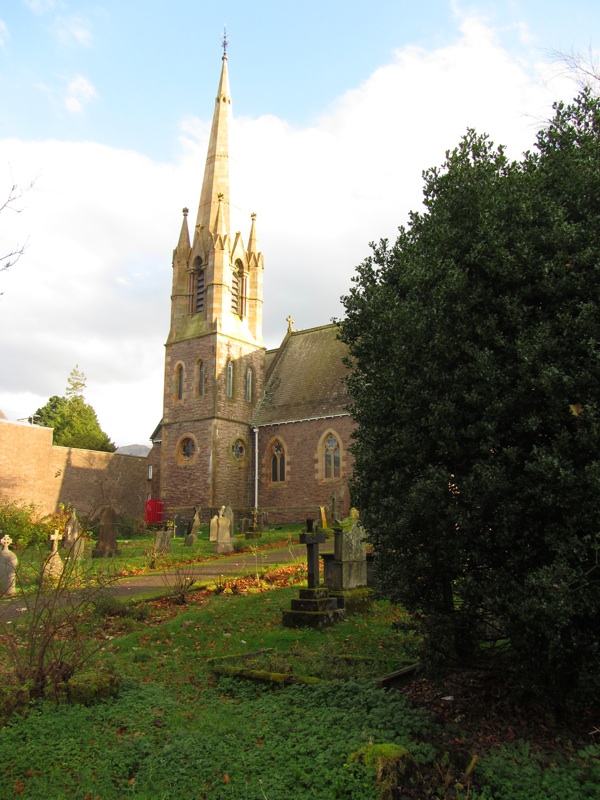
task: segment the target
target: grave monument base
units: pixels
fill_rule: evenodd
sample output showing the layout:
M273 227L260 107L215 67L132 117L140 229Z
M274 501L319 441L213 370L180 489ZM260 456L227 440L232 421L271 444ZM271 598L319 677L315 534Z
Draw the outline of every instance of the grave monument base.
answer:
M282 612L282 625L289 628L304 627L322 628L336 623L345 618L347 612L343 606L343 598L331 597L328 589L323 587L299 589L299 599L291 600L291 609Z

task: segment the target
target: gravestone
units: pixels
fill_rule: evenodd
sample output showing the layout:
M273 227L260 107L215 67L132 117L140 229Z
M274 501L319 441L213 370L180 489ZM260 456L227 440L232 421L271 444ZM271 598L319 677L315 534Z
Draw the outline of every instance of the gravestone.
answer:
M12 542L11 536L5 535L0 540L2 547L0 554L0 597L5 596L13 596L16 592L16 569L18 565L18 559L15 553L9 550L9 546Z
M347 590L367 586L366 534L360 522L358 511L353 508L350 513L350 518L342 527L335 530L334 537L334 556L332 578L333 582L332 588L338 590Z
M182 538L186 536L187 531L187 527L186 522L181 515L177 514L174 518L174 523L175 537L179 537Z
M155 532L154 548L157 554L163 556L170 552L171 546L171 529L162 529Z
M234 521L235 521L234 517L234 513L232 507L228 505L225 508L223 512L223 516L229 520L230 526L229 528L231 536L234 536L235 532Z
M233 546L231 536L230 519L223 515L217 516L217 530L216 551L219 555L233 552Z
M193 535L197 537L199 532L200 522L200 514L201 510L199 505L194 507L194 516L189 533L189 534Z
M84 556L85 546L85 536L80 532L75 540L71 546L69 557L71 559L78 562L83 560Z
M81 528L77 516L75 509L73 509L65 525L65 534L61 544L64 547L70 549L79 537Z
M217 541L218 528L218 524L219 516L215 514L210 521L209 534L209 541L213 542Z
M314 520L307 518L306 523L307 529L306 533L300 534L300 543L306 544L307 550L308 576L308 588L299 590L299 598L291 600L291 609L282 611L282 625L286 627L300 627L304 626L319 628L331 625L340 620L345 618L346 613L343 600L331 596L327 587L319 586L319 544L326 540L326 534L315 530Z
M92 558L103 557L110 557L121 554L117 547L116 535L116 531L118 520L118 516L116 512L113 508L109 507L104 510L100 520L98 540L96 548L92 552Z
M192 533L188 533L184 541L184 546L186 546L190 547L194 546L197 540L197 538L196 534Z
M52 551L43 564L41 576L43 581L49 580L59 580L64 570L64 565L57 548L63 535L56 529L53 534L49 535L52 543Z

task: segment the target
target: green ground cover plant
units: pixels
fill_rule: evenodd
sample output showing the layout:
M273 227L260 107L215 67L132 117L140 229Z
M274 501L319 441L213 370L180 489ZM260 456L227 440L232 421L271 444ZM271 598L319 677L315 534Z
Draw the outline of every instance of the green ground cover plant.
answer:
M107 607L97 635L101 645L97 662L120 676L122 684L118 697L88 705L59 705L48 699L34 703L26 717L14 716L0 732L0 798L103 798L216 798L248 800L331 799L454 798L458 800L563 800L595 800L600 782L598 748L592 744L554 752L518 742L510 746L480 745L474 769L472 746L457 747L462 724L458 712L443 724L435 710L414 705L414 693L379 690L370 678L336 679L326 671L331 659L349 657L402 666L414 659L416 636L409 617L402 609L379 600L368 614L354 616L325 631L280 628L281 613L298 591L292 587L256 594L193 592L184 607L164 602L143 603L144 613ZM327 681L317 685L276 688L212 674L209 659L248 653L271 647L280 653L297 653ZM137 628L120 637L117 626L128 618Z

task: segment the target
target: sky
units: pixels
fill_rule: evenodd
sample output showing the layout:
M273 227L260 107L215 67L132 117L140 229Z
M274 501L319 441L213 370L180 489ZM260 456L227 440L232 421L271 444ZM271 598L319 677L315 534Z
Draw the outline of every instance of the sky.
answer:
M600 36L600 3L592 0L508 0L277 0L178 0L143 2L136 0L9 0L0 7L0 208L14 184L21 196L0 212L0 256L26 244L20 261L0 274L0 409L9 421L29 417L53 395L64 395L70 371L77 365L87 378L86 399L96 410L101 427L117 445L147 443L162 414L164 347L169 328L172 253L179 235L182 207L197 208L221 63L223 29L226 24L233 114L230 148L232 158L232 223L247 242L251 212L256 212L260 248L264 255L264 335L267 348L281 343L291 314L296 331L320 325L344 314L340 299L350 289L355 268L370 254L369 242L393 238L421 203L423 170L439 165L469 127L488 134L515 159L534 146L536 133L552 113L552 102L573 98L578 88L555 54L596 53Z

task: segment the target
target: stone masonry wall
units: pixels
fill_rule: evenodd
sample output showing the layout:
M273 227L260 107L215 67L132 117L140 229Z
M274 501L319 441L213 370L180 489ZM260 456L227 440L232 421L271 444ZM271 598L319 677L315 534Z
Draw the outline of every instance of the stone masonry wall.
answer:
M354 460L348 449L355 423L350 416L337 417L261 427L259 435L259 510L268 512L270 522L299 522L309 517L317 517L319 506L330 506L334 491L343 514L348 515L351 504L347 482L353 471ZM322 442L329 432L333 432L341 443L341 464L340 477L335 479L325 479L323 471L324 461ZM286 480L282 483L271 483L271 444L278 437L285 447L286 461Z
M132 518L143 518L147 487L147 458L80 449L52 446L52 429L0 420L0 493L10 499L34 503L43 515L57 511L60 503L73 505L81 517L94 517L109 504L119 513Z

